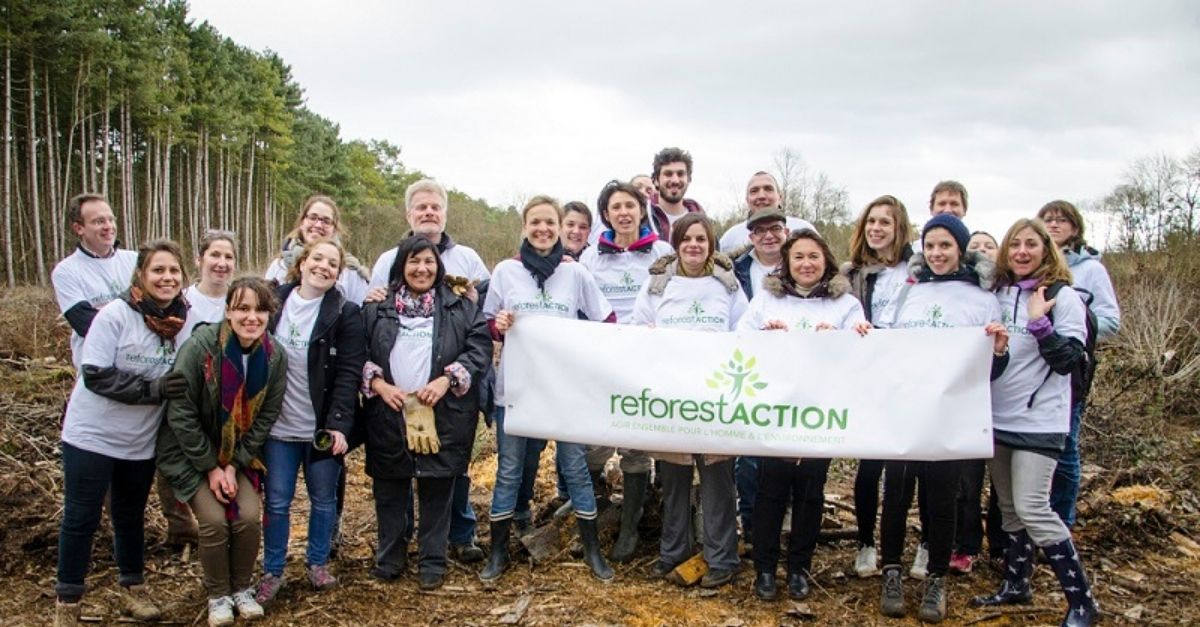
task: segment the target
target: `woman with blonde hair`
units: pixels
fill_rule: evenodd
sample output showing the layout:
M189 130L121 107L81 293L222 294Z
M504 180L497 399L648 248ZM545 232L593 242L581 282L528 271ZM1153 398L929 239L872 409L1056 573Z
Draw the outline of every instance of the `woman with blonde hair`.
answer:
M302 206L294 227L285 237L280 255L273 260L263 278L273 280L280 284L284 283L306 243L313 240L328 239L337 242L344 247L350 233L341 219L341 211L331 197L323 195L313 195L306 199ZM354 255L346 254L342 269L337 278L337 287L349 301L361 306L368 290L369 272Z

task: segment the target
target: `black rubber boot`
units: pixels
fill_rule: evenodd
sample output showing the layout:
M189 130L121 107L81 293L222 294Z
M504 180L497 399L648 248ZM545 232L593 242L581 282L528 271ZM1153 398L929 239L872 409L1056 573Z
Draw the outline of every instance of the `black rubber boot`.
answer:
M639 536L638 525L642 515L646 492L650 477L649 473L626 473L623 475L624 495L621 510L621 523L618 538L614 544L611 555L612 560L621 563L629 561L635 553Z
M1100 610L1093 597L1079 557L1071 540L1069 539L1042 548L1048 559L1068 602L1068 612L1061 623L1062 627L1088 627L1095 624L1099 621Z
M604 469L588 471L591 479L598 511L606 509L612 505L610 487L605 476Z
M508 551L508 545L512 520L508 518L500 521L493 521L490 525L491 536L490 540L491 544L488 562L479 575L480 579L485 582L490 582L498 579L505 573L510 561Z
M600 580L606 582L611 581L614 576L614 572L604 559L601 552L596 519L587 519L577 518L577 524L583 549L583 560L591 569L594 575Z
M974 597L969 604L975 607L982 607L1013 604L1027 604L1033 601L1030 580L1035 565L1033 544L1025 528L1015 533L1008 533L1008 542L1004 557L1003 578L999 591L992 595Z

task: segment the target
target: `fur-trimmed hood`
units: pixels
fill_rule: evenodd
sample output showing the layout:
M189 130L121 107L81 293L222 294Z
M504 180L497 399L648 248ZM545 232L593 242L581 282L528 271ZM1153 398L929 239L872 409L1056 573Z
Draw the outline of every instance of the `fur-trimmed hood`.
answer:
M649 293L655 295L662 295L669 280L679 274L678 269L679 261L677 253L670 253L659 258L649 267ZM726 290L731 293L737 292L741 287L733 271L733 263L729 257L719 251L714 253L714 264L712 277L722 283Z
M975 251L967 251L963 256L960 266L969 270L974 276L973 282L983 289L990 291L994 289L996 282L996 265L992 260L982 253ZM929 269L922 252L916 252L909 258L908 267L908 278L914 282L919 282L919 276Z
M849 292L851 286L849 280L841 274L836 274L828 280L826 298L836 299ZM763 288L769 293L777 297L782 297L787 295L781 278L777 272L772 272L765 277L763 281Z

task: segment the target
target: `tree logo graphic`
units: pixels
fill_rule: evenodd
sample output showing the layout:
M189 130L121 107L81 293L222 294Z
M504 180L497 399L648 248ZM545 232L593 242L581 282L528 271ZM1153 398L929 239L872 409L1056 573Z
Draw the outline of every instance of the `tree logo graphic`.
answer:
M943 325L942 320L944 316L943 311L939 304L932 305L928 311L929 319L932 326L937 327Z
M293 322L289 321L288 334L289 341L294 342L299 339L300 335L299 329Z
M688 312L694 316L699 316L704 315L705 311L701 304L698 300L694 300L691 306L689 307Z
M535 298L537 303L540 307L547 308L552 304L552 300L548 293L544 289L539 292Z
M1001 322L1006 326L1010 326L1013 322L1013 317L1011 312L1006 309L1002 311Z
M753 371L757 362L755 357L744 358L740 350L735 349L732 358L728 362L717 368L711 376L705 380L707 386L712 389L727 388L726 393L732 393L730 401L736 401L743 393L748 397L756 397L756 392L765 389L768 384L759 380L759 374Z
M632 290L636 288L636 283L634 279L628 271L625 271L620 281L621 285L628 290Z

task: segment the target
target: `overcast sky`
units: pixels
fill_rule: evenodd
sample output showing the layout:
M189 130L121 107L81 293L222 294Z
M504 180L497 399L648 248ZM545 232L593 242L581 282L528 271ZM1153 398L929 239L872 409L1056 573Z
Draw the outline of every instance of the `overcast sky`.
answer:
M401 146L403 162L471 195L504 205L540 192L593 204L604 181L649 171L653 154L665 146L683 146L696 160L691 195L716 215L733 211L752 172L773 167L773 156L786 145L848 190L853 214L880 193L902 198L917 223L927 218L928 191L941 178L956 178L970 189L968 225L1001 234L1012 220L1057 197L1074 201L1099 197L1112 188L1131 159L1162 151L1179 157L1200 144L1200 2L892 2L843 3L759 2L456 2L192 0L190 14L250 48L276 50L291 66L312 110L338 123L346 139L385 139Z

